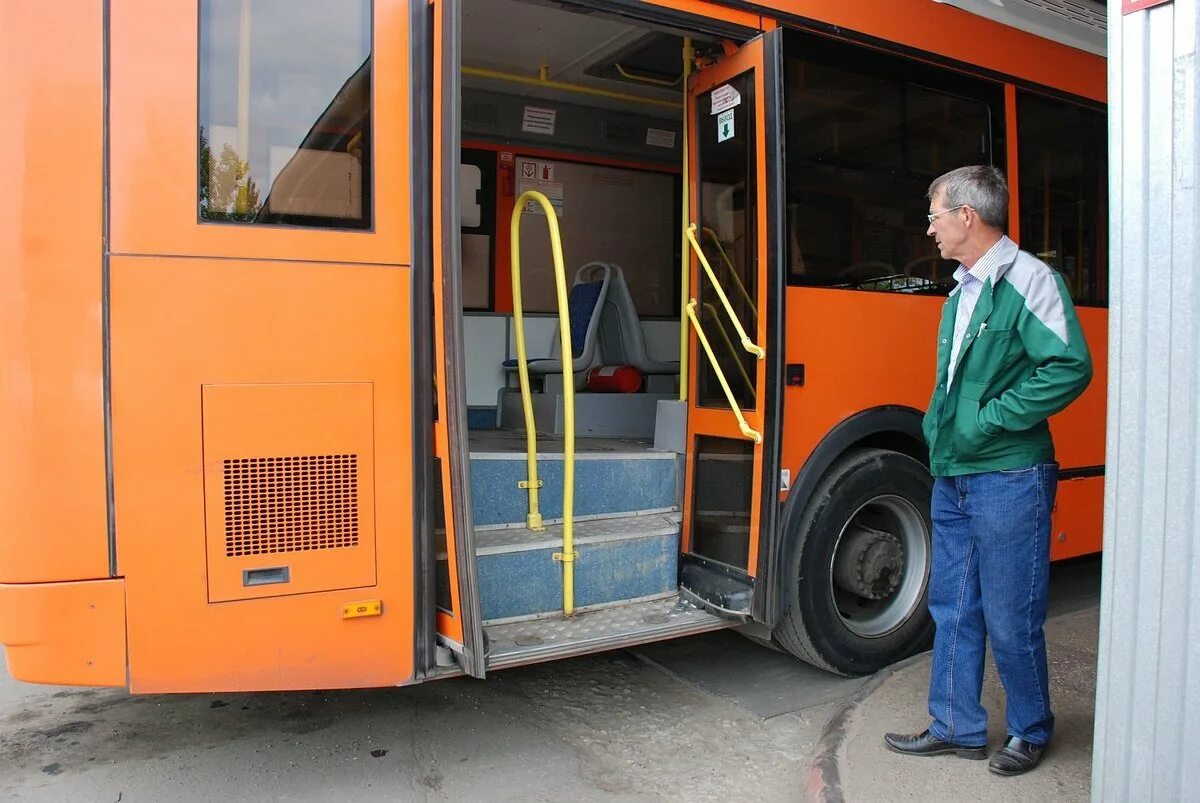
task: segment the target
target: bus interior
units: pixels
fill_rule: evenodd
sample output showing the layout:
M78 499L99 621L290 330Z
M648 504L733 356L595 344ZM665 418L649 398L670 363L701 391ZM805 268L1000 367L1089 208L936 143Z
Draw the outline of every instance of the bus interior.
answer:
M681 289L684 47L688 39L697 57L716 59L722 52L721 37L560 5L501 0L463 4L461 44L460 268L474 550L481 612L492 667L590 649L607 638L624 643L731 624L679 598L683 424L679 414ZM525 422L518 378L509 224L515 199L528 190L542 192L553 206L561 236L573 354L569 366L560 353L554 269L545 212L528 201L519 222L520 286L537 443L544 531L527 527ZM711 477L701 518L714 549L745 557L750 463L740 451L717 455L724 467ZM703 233L742 316L751 315L753 278L737 254L744 210L737 182L716 177L703 186L722 224ZM564 381L575 389L575 616L564 617L561 562L565 408ZM439 607L451 611L450 572L443 538L438 587ZM715 344L742 373L754 366L734 352L730 333L719 329Z

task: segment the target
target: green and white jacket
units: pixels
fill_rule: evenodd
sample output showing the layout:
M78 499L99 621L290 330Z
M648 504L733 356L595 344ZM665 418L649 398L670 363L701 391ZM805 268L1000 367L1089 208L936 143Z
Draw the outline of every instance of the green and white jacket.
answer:
M1078 318L1062 277L1031 254L1020 250L1006 238L1000 246L1003 250L989 280L985 282L963 339L953 376L947 382L956 315L961 295L956 287L944 305L938 337L936 386L922 426L930 452L930 466L933 476L952 476L1018 468L1054 460L1054 450L1047 419L1067 406L1082 393L1092 378L1092 362Z

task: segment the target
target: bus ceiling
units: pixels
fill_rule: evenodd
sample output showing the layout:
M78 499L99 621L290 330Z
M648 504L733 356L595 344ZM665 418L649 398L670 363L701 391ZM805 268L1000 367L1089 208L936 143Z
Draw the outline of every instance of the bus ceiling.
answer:
M552 6L514 0L464 3L463 15L463 88L517 95L529 99L569 101L605 108L673 119L681 113L683 38L690 38L699 56L721 53L721 39L579 7Z

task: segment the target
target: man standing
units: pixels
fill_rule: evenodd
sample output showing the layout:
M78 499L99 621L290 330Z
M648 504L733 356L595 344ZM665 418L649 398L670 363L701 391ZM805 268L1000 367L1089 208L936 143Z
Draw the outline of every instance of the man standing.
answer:
M1058 474L1047 419L1081 395L1093 375L1089 352L1065 284L1059 275L1004 235L1008 214L1008 189L1004 176L994 167L973 166L956 169L936 179L930 187L929 236L934 237L942 257L961 262L954 275L958 285L945 303L938 335L936 384L923 426L935 482L932 501L933 551L928 600L936 627L929 694L930 727L918 735L886 734L885 745L897 752L921 757L949 753L972 759L986 758L986 710L980 705L986 641L990 638L997 668L1007 696L1007 739L988 767L1001 775L1019 774L1037 767L1053 732L1044 635L1048 581L1050 521Z

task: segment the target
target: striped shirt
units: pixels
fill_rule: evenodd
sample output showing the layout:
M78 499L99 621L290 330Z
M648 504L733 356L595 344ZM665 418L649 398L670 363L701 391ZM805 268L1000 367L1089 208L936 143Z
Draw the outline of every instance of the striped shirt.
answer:
M967 330L985 283L990 280L996 267L1010 262L1015 258L1018 248L1012 240L1003 235L969 270L965 265L960 264L953 275L958 284L954 292L958 293L959 297L946 385L948 390L952 384L959 355L965 341Z

